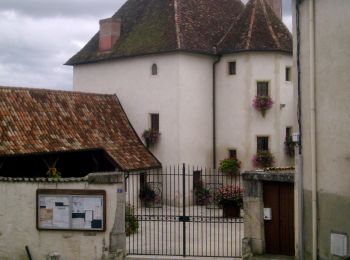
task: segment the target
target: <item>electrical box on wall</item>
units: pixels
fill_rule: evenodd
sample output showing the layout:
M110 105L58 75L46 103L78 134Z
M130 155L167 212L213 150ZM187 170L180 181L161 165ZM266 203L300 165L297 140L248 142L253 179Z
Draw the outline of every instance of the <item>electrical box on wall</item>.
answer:
M347 234L337 233L332 232L331 235L331 254L336 256L345 257L347 254Z
M271 208L264 208L264 220L272 220L272 217Z
M292 136L292 141L295 143L299 143L300 141L300 134L298 133L293 133Z

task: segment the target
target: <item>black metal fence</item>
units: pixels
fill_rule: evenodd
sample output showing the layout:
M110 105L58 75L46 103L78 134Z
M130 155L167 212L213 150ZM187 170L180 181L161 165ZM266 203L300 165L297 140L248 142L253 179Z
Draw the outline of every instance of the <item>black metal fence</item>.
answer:
M182 166L169 167L158 170L154 170L136 174L130 174L126 179L127 201L127 246L128 254L143 255L203 256L208 257L226 257L241 258L241 242L243 235L243 223L239 207L233 207L228 198L235 198L237 203L241 203L241 175L218 172L210 169L189 167Z

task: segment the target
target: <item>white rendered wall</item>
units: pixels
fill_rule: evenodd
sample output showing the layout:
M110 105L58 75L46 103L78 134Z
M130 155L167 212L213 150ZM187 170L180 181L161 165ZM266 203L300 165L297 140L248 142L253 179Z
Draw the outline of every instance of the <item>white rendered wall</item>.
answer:
M202 55L174 53L173 54L153 55L75 66L74 71L74 90L88 92L115 94L117 95L138 135L141 137L144 130L150 127L149 113L159 113L161 138L158 143L150 149L164 165L169 165L186 163L192 165L211 166L212 154L211 148L212 124L211 110L212 58ZM151 67L154 62L158 67L158 75L151 76Z
M103 93L116 93L137 133L140 137L144 130L150 127L149 113L160 113L160 129L161 135L159 143L150 149L164 165L169 165L185 163L196 166L212 166L212 70L213 58L209 56L180 53L145 56L77 66L74 67L74 89L80 91ZM293 95L292 82L285 82L285 66L292 66L292 56L278 53L243 53L239 54L225 55L217 66L217 163L228 155L228 148L236 148L244 169L253 169L251 160L256 151L256 135L270 136L269 146L276 158L276 165L281 166L292 165L294 160L286 156L284 152L285 128L293 125ZM252 101L256 93L256 81L269 81L269 89L271 96L275 103L272 109L266 113L265 119L252 108ZM227 62L234 59L237 63L237 75L228 75ZM151 67L154 62L158 65L158 76L151 76ZM280 104L286 104L285 108L280 108Z
M27 259L25 248L26 244L29 248L33 259L45 259L49 253L56 252L60 254L62 260L79 259L105 259L102 257L108 255L109 240L115 217L117 201L117 185L114 184L92 185L85 182L75 183L45 183L15 182L17 183L0 182L0 259L16 260L21 259ZM102 232L62 231L38 231L36 228L36 189L79 189L88 190L92 189L105 190L107 199L106 203L106 231Z
M224 55L217 67L217 153L218 163L223 159L228 157L228 149L237 149L238 159L242 161L242 170L253 169L252 158L256 151L256 136L269 136L269 149L274 154L276 161L275 166L286 166L293 165L293 159L286 156L284 152L285 130L287 126L293 126L293 93L292 82L285 82L285 66L292 66L292 56L283 54L273 53L253 53L243 53ZM274 103L273 107L269 110L264 117L252 107L252 101L256 94L258 81L269 81L269 93ZM228 61L236 61L236 75L228 75ZM280 108L280 104L285 104L286 107Z
M180 75L179 92L179 115L180 157L180 163L188 163L193 166L212 167L212 113L213 109L212 102L212 70L213 58L209 56L185 54L181 54L179 68Z

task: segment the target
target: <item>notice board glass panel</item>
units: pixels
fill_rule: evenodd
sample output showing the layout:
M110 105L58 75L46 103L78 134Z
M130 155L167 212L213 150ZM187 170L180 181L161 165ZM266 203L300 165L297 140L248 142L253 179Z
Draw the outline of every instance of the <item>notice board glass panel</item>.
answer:
M62 190L54 189L37 189L37 228L40 230L69 230L92 231L105 231L106 227L106 192L103 190L70 190L66 189Z

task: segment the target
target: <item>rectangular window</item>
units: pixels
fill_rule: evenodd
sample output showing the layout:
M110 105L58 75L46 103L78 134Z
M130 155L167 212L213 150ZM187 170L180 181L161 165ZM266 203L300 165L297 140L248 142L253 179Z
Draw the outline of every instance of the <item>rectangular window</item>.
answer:
M202 171L198 170L194 170L196 171L193 171L193 189L200 188L202 180Z
M236 62L229 62L228 65L229 75L236 75Z
M285 74L286 72L285 76L285 80L287 81L291 81L291 67L286 67Z
M140 172L140 189L144 188L146 186L147 182L147 174L146 172L142 172L141 174Z
M292 127L286 127L286 142L287 140L292 138Z
M292 134L292 127L286 127L286 137L290 137Z
M265 137L257 137L257 152L264 151L268 151L269 149L269 137L263 136Z
M229 149L229 158L236 159L237 159L237 153L236 149Z
M257 96L268 96L268 90L269 82L257 82Z
M151 116L151 129L158 132L159 130L159 114L153 114L149 115Z

